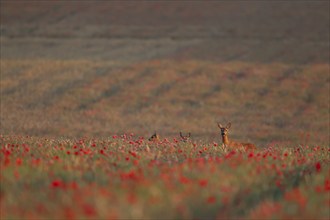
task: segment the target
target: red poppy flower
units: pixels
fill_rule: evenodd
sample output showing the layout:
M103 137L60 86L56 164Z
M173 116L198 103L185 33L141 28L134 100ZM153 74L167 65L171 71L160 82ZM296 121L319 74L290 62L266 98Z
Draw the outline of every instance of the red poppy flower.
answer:
M181 176L179 180L182 184L186 184L190 182L191 181L187 178L183 176Z
M96 211L94 207L92 205L88 204L85 204L82 206L84 214L89 217L97 216L96 215Z
M208 204L212 204L216 202L216 197L215 196L211 196L207 198L207 202Z
M60 180L54 180L51 184L52 187L55 188L61 187L63 184Z
M17 158L16 161L16 165L19 166L22 164L22 159L21 158Z
M199 184L202 188L203 187L207 186L208 182L209 181L205 179L201 179L200 181L199 179Z
M315 165L316 171L319 172L320 172L322 167L321 168L321 163L319 162L318 161Z
M325 180L325 182L324 187L325 191L330 191L330 179L329 179Z

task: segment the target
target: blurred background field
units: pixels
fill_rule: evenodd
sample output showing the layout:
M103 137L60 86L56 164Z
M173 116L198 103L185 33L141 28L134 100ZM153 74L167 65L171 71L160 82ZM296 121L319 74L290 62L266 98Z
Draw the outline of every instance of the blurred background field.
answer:
M220 140L216 122L233 122L231 138L253 142L262 147L277 142L292 144L329 144L329 104L330 100L329 51L329 1L233 1L154 1L126 1L122 2L112 1L1 1L1 134L18 134L39 136L92 137L106 137L113 134L132 133L147 137L157 130L164 138L178 136L178 131L191 132L194 140Z

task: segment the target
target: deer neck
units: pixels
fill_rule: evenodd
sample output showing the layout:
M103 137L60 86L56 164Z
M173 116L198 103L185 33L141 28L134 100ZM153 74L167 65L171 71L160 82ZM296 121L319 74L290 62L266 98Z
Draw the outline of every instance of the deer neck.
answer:
M222 138L223 144L228 145L229 144L229 140L227 135L222 135Z

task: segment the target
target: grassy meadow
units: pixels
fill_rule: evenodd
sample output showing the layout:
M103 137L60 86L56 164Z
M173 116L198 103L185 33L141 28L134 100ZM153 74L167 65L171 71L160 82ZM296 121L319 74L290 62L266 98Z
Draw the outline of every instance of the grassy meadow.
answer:
M0 220L57 219L76 220L89 219L246 219L250 220L273 219L329 219L330 213L330 106L329 1L117 1L46 1L0 0L0 7L0 215ZM224 124L231 122L229 140L254 143L257 150L234 149L223 145L217 122ZM147 141L155 131L160 135L160 141ZM192 135L188 142L181 141L180 132Z

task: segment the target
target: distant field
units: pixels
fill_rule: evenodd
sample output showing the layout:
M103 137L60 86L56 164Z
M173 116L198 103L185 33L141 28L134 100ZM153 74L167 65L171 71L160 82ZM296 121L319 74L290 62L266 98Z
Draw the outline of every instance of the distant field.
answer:
M158 219L162 217L168 219L326 219L329 215L330 172L329 167L330 113L330 28L329 1L130 1L52 1L0 0L0 7L0 172L0 218L8 220L21 219ZM232 123L228 138L255 144L258 148L254 151L234 149L222 145L217 121L223 124ZM181 142L178 132L191 133L191 141ZM160 136L160 141L150 143L147 139L156 131Z
M74 137L89 136L106 137L113 134L133 132L139 135L148 136L156 130L164 137L176 137L179 131L192 132L193 138L200 140L213 140L220 141L216 121L232 122L232 138L253 141L261 147L275 142L288 143L329 143L329 91L330 87L329 72L329 3L324 1L302 2L276 1L222 2L169 2L165 1L143 2L126 1L122 3L102 1L98 2L28 1L1 1L1 134L24 134L40 136L59 136Z
M307 135L311 143L327 143L329 136L329 64L318 64L301 66L280 64L256 64L241 62L215 63L200 61L177 62L173 61L152 61L129 65L124 65L118 62L109 62L37 60L1 60L2 72L1 86L2 100L2 110L1 127L2 133L12 133L38 135L73 136L108 136L115 133L133 132L140 135L148 136L155 130L164 136L177 136L179 131L192 132L194 138L203 139L219 139L216 121L233 123L232 136L250 140L262 145L272 142L292 141L296 143L305 143Z
M247 2L211 1L159 1L155 2L145 1L136 2L132 1L117 2L97 1L70 2L58 1L1 1L1 58L20 59L41 58L67 60L67 59L110 60L130 62L138 62L152 59L199 60L218 62L238 61L264 63L276 62L297 64L316 63L329 63L329 1L306 1L302 2L286 1L251 1Z

